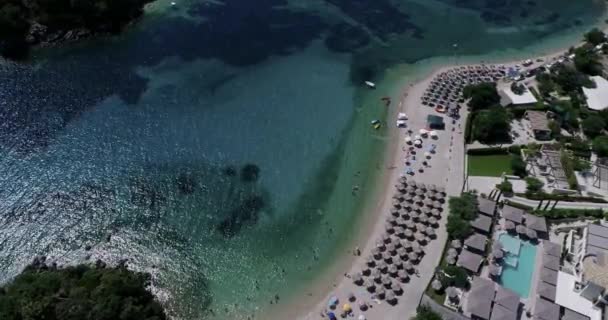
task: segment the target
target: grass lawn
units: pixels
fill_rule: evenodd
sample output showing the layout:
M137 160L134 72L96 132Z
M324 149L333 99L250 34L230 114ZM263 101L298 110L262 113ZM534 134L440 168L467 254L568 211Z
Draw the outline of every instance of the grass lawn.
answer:
M499 155L468 155L468 176L485 176L500 177L503 172L509 175L513 174L511 167L511 155L506 155L503 154Z

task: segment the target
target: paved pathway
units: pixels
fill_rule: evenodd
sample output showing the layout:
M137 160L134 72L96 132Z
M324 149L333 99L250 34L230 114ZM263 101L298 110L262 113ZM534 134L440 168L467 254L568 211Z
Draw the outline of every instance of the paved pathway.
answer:
M573 202L559 201L556 208L565 209L599 209L608 210L608 203L602 203L580 202ZM509 198L502 198L518 203L535 208L536 208L541 201L532 200L518 196L514 196ZM553 206L554 201L551 201L549 208ZM543 203L543 207L548 202L544 201Z

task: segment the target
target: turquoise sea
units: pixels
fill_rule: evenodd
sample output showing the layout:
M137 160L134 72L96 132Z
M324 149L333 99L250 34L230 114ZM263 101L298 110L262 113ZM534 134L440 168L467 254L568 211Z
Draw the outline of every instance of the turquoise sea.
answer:
M112 263L127 258L131 267L153 273L155 289L173 315L180 319L243 319L298 294L345 251L361 216L364 194L371 194L375 177L385 168L381 157L386 142L385 130L373 131L368 122L385 118L395 105L385 108L379 99L388 94L397 102L398 86L437 65L469 59L504 59L567 46L594 24L603 24L605 1L590 0L212 0L176 0L175 6L164 0L156 0L142 20L120 36L97 39L61 48L38 50L27 64L0 63L0 282L8 281L38 254L63 264L102 259ZM361 86L364 79L378 82L378 90L370 91Z

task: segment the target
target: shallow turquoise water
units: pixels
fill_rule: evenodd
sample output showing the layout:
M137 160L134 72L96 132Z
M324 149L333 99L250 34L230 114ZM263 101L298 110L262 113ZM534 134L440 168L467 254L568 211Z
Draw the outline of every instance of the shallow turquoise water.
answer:
M501 285L516 292L520 297L524 298L528 297L535 265L536 253L537 246L527 241L521 241L519 239L508 234L501 234L498 239L505 247L512 246L516 241L520 241L519 255L508 253L506 259L508 262L503 265L503 270L500 279Z
M144 20L120 37L104 38L61 49L35 52L33 61L24 65L1 64L0 73L0 283L10 279L37 254L44 254L64 264L100 258L113 262L126 257L132 267L154 273L156 286L172 313L183 319L220 319L243 318L269 305L277 294L284 299L315 279L343 251L360 215L362 194L370 191L370 182L385 166L378 158L386 141L384 133L369 129L371 119L383 119L387 111L380 101L392 84L383 82L385 71L435 57L446 63L471 55L493 55L559 39L565 35L579 35L602 17L605 3L590 0L472 1L363 0L293 1L272 0L252 1L179 1L177 8L167 9L169 1L159 0ZM260 168L257 181L244 181L240 171L249 163ZM361 80L378 81L378 90L370 92L362 88ZM360 194L353 195L353 186L360 186Z

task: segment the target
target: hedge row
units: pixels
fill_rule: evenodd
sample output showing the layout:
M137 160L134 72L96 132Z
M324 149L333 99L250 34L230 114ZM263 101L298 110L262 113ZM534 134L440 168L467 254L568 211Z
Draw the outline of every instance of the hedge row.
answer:
M473 112L472 112L467 115L467 116L465 124L465 130L464 135L465 143L472 143L472 126L474 118L475 113Z
M603 203L608 203L608 202L603 199L599 198L592 197L578 196L573 196L562 194L535 193L529 194L531 193L517 193L516 195L527 198L533 200L553 200L569 202L580 202Z
M479 149L471 149L467 150L467 154L470 155L484 155L507 154L517 154L519 155L521 151L521 146L515 145L504 148L505 147L494 147Z
M608 213L607 213L600 209L554 209L546 211L538 210L533 211L534 215L545 217L551 219L584 218L595 218L599 219L604 218L608 218Z

